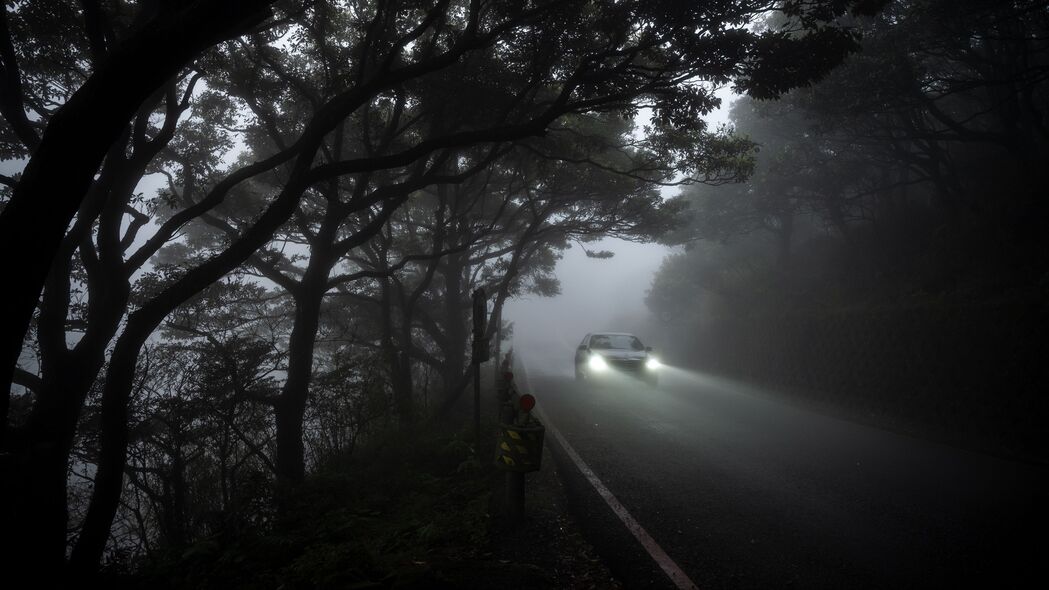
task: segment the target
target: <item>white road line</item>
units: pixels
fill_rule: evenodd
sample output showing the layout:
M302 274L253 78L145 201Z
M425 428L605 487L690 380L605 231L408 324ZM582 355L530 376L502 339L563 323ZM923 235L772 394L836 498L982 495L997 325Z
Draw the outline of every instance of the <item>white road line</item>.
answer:
M558 430L537 403L536 412L548 431L557 441L572 461L630 532L641 544L653 559L680 590L697 590L697 586L646 531L603 483ZM527 370L524 366L523 361L519 361L523 375L527 379ZM528 381L528 391L534 393Z

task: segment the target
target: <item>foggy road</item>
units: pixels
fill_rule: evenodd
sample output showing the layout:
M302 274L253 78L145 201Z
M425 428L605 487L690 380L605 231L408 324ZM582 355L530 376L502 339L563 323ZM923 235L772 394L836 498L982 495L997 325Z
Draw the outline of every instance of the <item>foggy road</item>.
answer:
M536 394L541 412L623 506L697 586L758 588L801 587L1040 587L1045 585L1047 549L1046 468L974 453L812 413L726 381L668 367L657 390L630 379L590 386L579 385L558 366L548 370L525 357L517 368L520 387ZM548 432L547 438L581 524L610 566L629 588L662 588L674 586Z

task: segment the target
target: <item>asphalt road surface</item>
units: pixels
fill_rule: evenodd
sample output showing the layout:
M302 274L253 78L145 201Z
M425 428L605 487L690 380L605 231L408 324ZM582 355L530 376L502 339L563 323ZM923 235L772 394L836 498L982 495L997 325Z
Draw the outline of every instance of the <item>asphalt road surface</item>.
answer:
M627 377L589 386L577 384L572 377L549 375L523 358L517 374L520 389L536 394L541 411L604 486L696 586L746 588L830 588L1049 587L1049 499L1046 467L1010 461L840 420L788 405L774 396L690 372L669 368L656 390ZM547 438L583 529L627 588L671 588L675 586L550 433Z

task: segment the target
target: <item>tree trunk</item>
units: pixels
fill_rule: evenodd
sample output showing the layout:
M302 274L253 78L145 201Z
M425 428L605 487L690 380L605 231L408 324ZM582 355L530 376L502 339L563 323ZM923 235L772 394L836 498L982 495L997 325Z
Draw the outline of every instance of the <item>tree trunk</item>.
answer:
M399 426L404 429L410 428L415 424L414 387L411 366L411 336L412 316L411 303L400 290L404 288L398 283L396 287L391 287L392 279L383 279L382 304L384 339L384 348ZM395 304L392 292L394 288L398 290L400 306ZM399 317L395 318L395 308L400 310Z
M289 340L287 377L275 407L277 455L276 462L279 492L285 495L304 480L305 473L305 451L303 437L303 423L312 371L315 343L319 325L321 305L327 290L327 277L331 264L320 261L321 253L314 253L300 289L295 298L296 306L293 328Z
M441 267L445 285L444 301L444 315L447 341L447 345L443 351L445 358L443 373L446 396L452 397L459 393L455 390L466 386L463 380L463 373L466 362L466 347L468 330L463 309L463 274L464 270L463 255L458 253L448 256L446 264Z
M86 576L94 573L104 552L123 489L123 481L129 435L128 421L129 401L133 386L138 355L143 344L155 325L135 322L133 316L114 349L106 376L106 384L102 398L101 427L102 432L98 468L95 475L95 483L88 511L70 559L70 570L74 576Z
M165 534L168 546L176 549L185 547L189 539L187 517L187 494L186 465L182 440L176 440L173 446L174 453L172 458L170 478L170 497L165 516L166 527Z
M115 279L92 287L90 296L92 321L88 331L72 352L65 348L65 306L55 311L50 308L49 297L69 297L56 282L56 292L46 294L41 319L41 381L26 431L16 446L7 448L11 464L2 466L3 481L20 481L22 485L12 488L5 486L3 505L13 509L4 517L3 543L10 546L5 554L12 557L12 564L35 577L37 572L46 572L56 577L64 571L68 528L67 495L68 466L79 418L86 398L105 361L105 349L117 328L120 316L130 291L127 282ZM53 330L58 333L43 335L43 330Z
M392 367L392 385L394 392L394 400L400 426L405 429L410 428L415 424L414 391L410 351L410 328L399 330L402 334L399 340L400 344L395 352Z
M3 500L4 521L2 529L5 578L13 580L32 580L44 587L59 586L65 566L67 523L67 474L68 460L76 424L76 412L71 412L71 404L50 404L46 411L40 411L36 415L46 427L34 424L25 440L20 441L20 447L3 459Z

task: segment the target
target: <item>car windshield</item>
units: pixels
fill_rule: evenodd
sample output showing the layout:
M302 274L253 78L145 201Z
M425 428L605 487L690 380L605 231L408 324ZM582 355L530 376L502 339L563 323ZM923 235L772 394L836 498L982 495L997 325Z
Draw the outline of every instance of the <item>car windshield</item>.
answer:
M591 338L590 347L593 349L607 349L630 350L639 351L644 349L643 343L636 337L631 335L596 335Z

